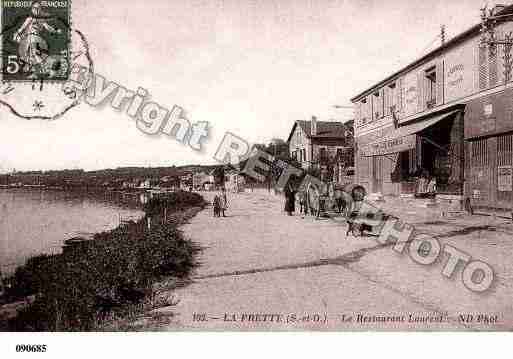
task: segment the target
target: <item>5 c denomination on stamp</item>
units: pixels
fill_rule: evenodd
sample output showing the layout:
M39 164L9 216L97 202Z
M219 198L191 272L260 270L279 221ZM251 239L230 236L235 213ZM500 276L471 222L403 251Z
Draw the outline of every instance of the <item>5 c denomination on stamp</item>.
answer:
M2 0L1 4L2 16L2 81L34 81L38 80L63 81L67 80L69 72L70 36L70 0L49 0L43 1L33 0Z

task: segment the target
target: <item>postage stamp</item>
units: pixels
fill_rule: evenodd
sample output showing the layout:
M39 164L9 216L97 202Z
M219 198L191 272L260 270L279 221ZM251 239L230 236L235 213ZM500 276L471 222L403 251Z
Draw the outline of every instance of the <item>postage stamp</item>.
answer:
M2 0L1 4L2 34L1 44L2 58L2 81L37 81L41 80L64 81L68 79L69 72L70 32L70 1L66 0L51 1L11 0Z

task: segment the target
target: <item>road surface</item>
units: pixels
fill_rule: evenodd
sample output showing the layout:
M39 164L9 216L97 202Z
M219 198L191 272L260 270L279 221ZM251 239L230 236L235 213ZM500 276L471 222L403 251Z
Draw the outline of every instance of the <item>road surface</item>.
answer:
M513 326L513 265L511 260L513 231L511 220L482 216L464 217L452 220L441 217L438 209L425 209L405 200L391 199L381 205L386 211L409 221L420 231L438 236L442 244L450 244L491 265L497 273L493 288L484 293L475 293L468 290L461 281L461 268L449 279L442 276L441 272L446 258L442 257L430 266L419 265L406 254L398 254L388 246L381 245L374 237L346 237L346 224L328 219L318 220L312 217L288 216L283 212L283 198L264 192L254 193L229 194L228 218L214 218L210 207L201 212L182 228L186 235L204 247L200 258L202 265L194 272L194 283L172 292L179 304L159 309L160 314L172 315L172 321L158 330L436 330L511 330ZM207 192L206 197L211 200L212 194Z

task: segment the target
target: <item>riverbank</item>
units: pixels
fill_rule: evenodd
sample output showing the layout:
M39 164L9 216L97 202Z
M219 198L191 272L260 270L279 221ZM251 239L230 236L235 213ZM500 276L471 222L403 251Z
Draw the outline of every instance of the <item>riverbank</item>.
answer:
M115 229L121 222L131 220L137 221L144 216L143 205L130 198L104 193L84 193L22 188L0 190L0 271L5 276L12 275L16 268L24 264L28 258L42 254L59 254L62 250L63 242L67 239L79 236L90 238L96 233Z
M148 305L158 305L156 286L163 281L177 284L186 282L191 269L198 265L195 258L200 249L182 235L178 227L192 217L206 205L200 194L177 192L162 197L151 199L144 207L145 215L143 219L122 224L114 230L96 234L91 241L79 241L58 255L44 255L31 258L23 267L18 268L13 276L7 280L6 296L10 302L35 295L34 302L19 311L16 317L3 322L3 330L22 331L76 331L101 330L107 323L130 316Z

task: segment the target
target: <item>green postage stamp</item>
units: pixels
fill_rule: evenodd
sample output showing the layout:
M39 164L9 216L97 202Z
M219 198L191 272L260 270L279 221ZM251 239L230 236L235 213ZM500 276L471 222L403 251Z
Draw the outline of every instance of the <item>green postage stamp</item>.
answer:
M1 0L2 36L1 42L2 66L2 81L37 81L41 80L64 81L68 79L69 69L70 23L70 0L60 0L34 1L28 0Z

